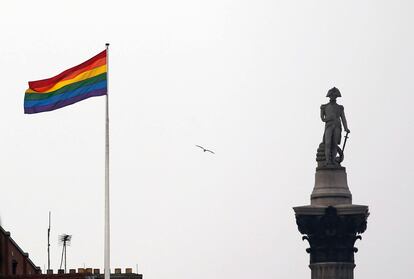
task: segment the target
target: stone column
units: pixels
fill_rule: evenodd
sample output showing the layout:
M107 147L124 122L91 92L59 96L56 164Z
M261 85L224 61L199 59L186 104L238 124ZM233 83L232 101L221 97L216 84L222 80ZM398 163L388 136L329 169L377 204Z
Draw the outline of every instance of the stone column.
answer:
M333 279L331 278L340 279L347 279L354 278L353 273L353 269L354 271L355 264L349 263L319 263L315 264L311 264L310 266L311 272L311 278L328 278Z
M344 167L336 166L338 167L318 167L315 176L315 185L311 197L311 204L303 206L294 207L299 232L304 235L301 239L309 241L310 248L305 251L310 254L311 279L354 279L353 272L355 267L354 254L359 250L354 246L357 239L361 239L361 235L367 228L368 206L352 204L352 196L347 183L347 175Z

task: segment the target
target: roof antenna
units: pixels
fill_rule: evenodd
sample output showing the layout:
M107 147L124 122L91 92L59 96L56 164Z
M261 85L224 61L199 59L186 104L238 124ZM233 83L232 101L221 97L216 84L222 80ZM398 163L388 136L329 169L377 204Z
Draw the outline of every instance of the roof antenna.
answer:
M48 244L47 248L48 258L48 267L47 271L51 270L50 269L50 239L51 223L51 213L49 210L49 218L48 235Z
M64 272L66 273L66 263L67 265L66 256L66 249L67 245L70 245L72 235L71 237L71 235L63 234L59 236L59 242L63 244L62 253L61 261L60 265L60 269L62 269L63 258L65 262L64 268Z

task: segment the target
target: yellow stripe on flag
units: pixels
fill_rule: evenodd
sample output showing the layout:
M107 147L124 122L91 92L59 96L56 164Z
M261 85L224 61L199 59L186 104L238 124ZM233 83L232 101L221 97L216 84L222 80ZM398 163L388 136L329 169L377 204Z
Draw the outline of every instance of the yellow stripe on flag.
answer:
M31 93L40 94L52 92L61 88L69 84L83 80L93 77L94 77L103 73L107 72L107 65L103 65L101 66L88 71L83 72L71 79L61 81L57 83L51 88L45 91L39 92L30 89L30 88L26 90L26 93Z

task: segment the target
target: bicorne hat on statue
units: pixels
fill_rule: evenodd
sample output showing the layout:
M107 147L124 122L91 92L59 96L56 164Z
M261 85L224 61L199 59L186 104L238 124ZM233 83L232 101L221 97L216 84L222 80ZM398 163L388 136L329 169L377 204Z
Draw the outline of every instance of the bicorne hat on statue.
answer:
M338 97L342 97L340 92L338 88L334 87L330 89L327 94L326 97L330 97L334 96Z

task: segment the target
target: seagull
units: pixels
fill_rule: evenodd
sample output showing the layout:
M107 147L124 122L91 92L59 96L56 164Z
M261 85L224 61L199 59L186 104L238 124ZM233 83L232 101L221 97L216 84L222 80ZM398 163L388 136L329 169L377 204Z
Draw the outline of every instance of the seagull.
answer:
M209 152L213 154L216 154L214 152L203 147L199 145L196 145L196 147L198 147L202 149L204 153L205 152Z

